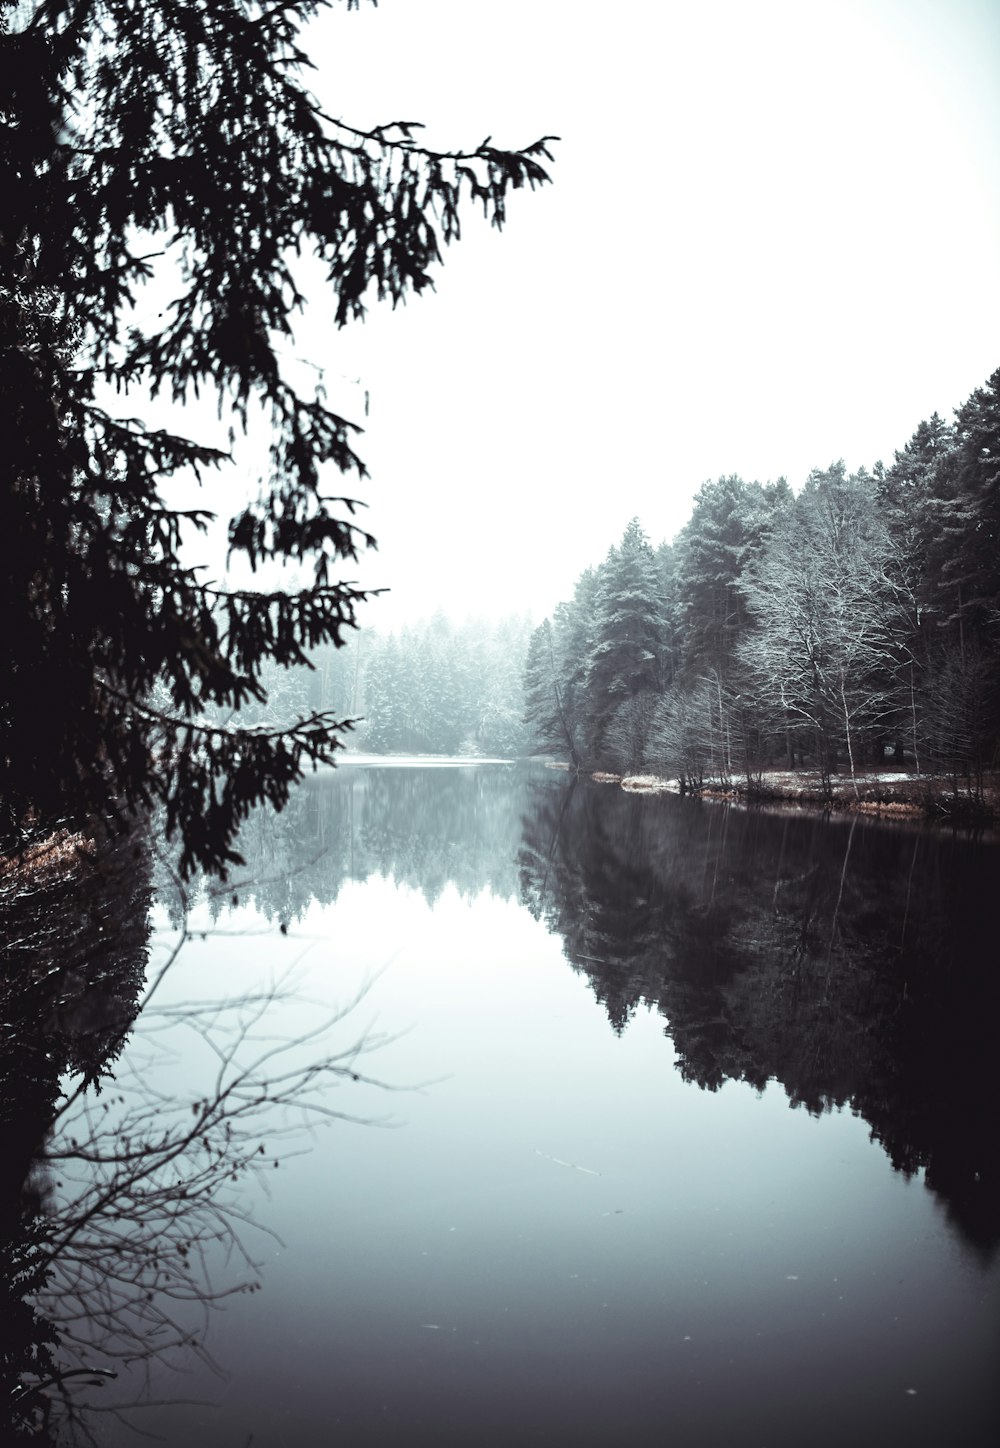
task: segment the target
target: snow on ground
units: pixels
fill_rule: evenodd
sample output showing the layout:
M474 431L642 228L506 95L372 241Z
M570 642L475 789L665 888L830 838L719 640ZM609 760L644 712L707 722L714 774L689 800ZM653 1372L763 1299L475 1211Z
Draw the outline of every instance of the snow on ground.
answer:
M511 764L512 760L497 757L429 755L416 754L410 755L386 755L342 752L337 755L337 768L349 765L389 768L396 767L407 768L448 767L452 768L484 765Z
M817 770L764 770L759 777L759 786L763 791L795 796L823 791L822 777ZM937 783L928 776L904 771L858 771L857 784L860 790L886 786L910 785L925 789ZM592 776L595 780L606 782L620 782L622 788L634 792L679 792L678 779L650 774L638 774L621 777L610 774L599 773ZM849 774L841 774L833 777L830 783L834 794L853 793L854 782ZM703 786L707 790L718 790L726 787L721 781L706 779ZM731 787L741 791L745 786L745 776L734 775Z
M783 790L802 790L822 787L822 776L817 770L769 770L761 773L762 787ZM856 778L858 786L869 787L892 784L926 785L929 781L927 776L920 776L910 772L891 772L858 770ZM842 773L832 777L830 783L834 792L853 789L853 782L849 773Z
M653 775L630 775L621 779L621 787L625 790L631 792L679 792L679 781L675 778L665 778Z

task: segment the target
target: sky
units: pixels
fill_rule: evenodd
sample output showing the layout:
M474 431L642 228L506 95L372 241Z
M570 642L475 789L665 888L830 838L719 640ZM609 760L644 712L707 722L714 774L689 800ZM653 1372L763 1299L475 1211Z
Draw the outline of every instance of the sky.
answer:
M1000 365L1000 8L990 0L627 0L384 0L353 13L336 3L304 35L315 69L307 81L332 113L360 127L400 118L424 120L427 145L472 148L486 136L509 149L557 133L551 186L512 197L507 228L499 235L470 212L462 241L447 252L433 292L336 332L322 297L312 304L297 341L335 382L331 396L367 428L359 449L373 475L360 491L380 550L351 576L392 589L364 621L390 629L442 610L458 617L528 611L540 621L638 515L654 543L677 534L702 483L725 474L801 485L809 471L842 457L851 469L890 459L933 410L947 416Z

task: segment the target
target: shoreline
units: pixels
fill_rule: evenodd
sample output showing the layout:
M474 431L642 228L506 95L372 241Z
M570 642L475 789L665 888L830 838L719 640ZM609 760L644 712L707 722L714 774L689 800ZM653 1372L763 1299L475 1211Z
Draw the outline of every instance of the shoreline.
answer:
M900 772L870 772L857 778L857 794L852 779L839 776L831 780L831 793L825 792L816 771L766 771L748 789L746 781L725 784L710 781L694 789L682 790L678 779L649 774L616 774L598 771L588 776L597 783L615 783L628 793L665 794L704 799L741 806L856 815L880 820L981 829L995 828L1000 822L1000 778L990 775L981 796L955 791L951 782L940 777Z

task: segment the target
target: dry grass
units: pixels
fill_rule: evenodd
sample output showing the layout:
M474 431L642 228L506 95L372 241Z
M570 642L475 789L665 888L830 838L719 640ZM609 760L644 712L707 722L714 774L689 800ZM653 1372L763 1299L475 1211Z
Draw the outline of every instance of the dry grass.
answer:
M924 813L919 804L913 802L875 801L861 800L852 804L852 808L860 813L894 817L918 817Z
M988 776L981 799L961 791L956 795L951 779L894 771L869 771L857 777L857 794L851 776L834 776L827 791L820 773L812 770L765 770L749 791L744 780L727 785L708 782L696 793L702 798L738 803L755 802L850 812L889 819L954 818L974 815L981 821L1000 816L1000 775ZM650 774L619 776L608 773L594 773L592 779L617 784L630 793L679 793L678 780Z
M653 775L634 775L621 778L621 787L628 792L641 793L649 793L678 792L679 787L677 779L668 779Z
M0 880L11 884L63 871L77 863L81 854L89 853L90 843L83 834L61 829L42 839L30 842L20 853L0 857Z

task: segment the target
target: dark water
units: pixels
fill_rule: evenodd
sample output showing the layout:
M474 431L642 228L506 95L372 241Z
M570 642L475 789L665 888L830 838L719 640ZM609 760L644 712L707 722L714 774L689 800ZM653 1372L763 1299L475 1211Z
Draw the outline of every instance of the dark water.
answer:
M9 1144L40 1138L58 1072L95 1073L94 1053L115 1057L113 1079L63 1112L32 1185L46 1212L28 1228L10 1213L8 1372L32 1352L64 1440L138 1444L133 1427L184 1445L483 1443L748 1445L993 1444L998 1432L1000 1129L997 1088L996 846L866 823L755 814L505 768L372 769L349 766L304 788L281 819L255 818L243 838L248 868L227 891L194 893L185 912L166 898L154 913L149 977L178 954L126 1044L123 1037L134 1006L138 864L92 881L76 956L89 929L123 940L121 979L103 963L93 1030L55 996L39 1009L52 1064L48 1077L26 1019L5 1082ZM103 1387L65 1373L82 1367L114 1370Z

